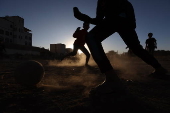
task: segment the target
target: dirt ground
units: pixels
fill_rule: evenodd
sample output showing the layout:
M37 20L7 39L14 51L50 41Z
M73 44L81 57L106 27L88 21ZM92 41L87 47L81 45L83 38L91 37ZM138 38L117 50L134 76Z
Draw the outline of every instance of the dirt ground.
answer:
M112 112L119 113L130 112L137 113L141 112L160 113L170 113L170 81L152 78L149 78L148 75L153 69L153 68L134 56L133 58L115 58L111 60L113 66L124 84L126 85L127 89L133 96L127 99L127 101L123 100L115 103L116 104L108 103L104 104L100 103L93 103L89 96L89 92L91 89L104 81L104 76L92 60L89 67L84 67L82 63L76 63L69 61L60 62L55 60L38 60L43 66L45 71L45 75L39 84L37 84L37 87L25 87L16 83L13 73L18 65L25 60L12 60L6 59L0 61L0 113L101 113L99 112L112 113ZM168 70L170 71L170 57L157 57L158 61Z

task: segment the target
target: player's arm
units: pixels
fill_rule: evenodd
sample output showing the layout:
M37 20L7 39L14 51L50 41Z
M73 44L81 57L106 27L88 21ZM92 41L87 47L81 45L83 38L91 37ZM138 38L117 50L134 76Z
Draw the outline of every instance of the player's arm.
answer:
M145 45L146 44L145 48L147 51L148 46L147 41L146 39Z
M73 37L76 38L79 36L80 27L79 26L73 34Z
M156 38L154 44L155 42L155 48L157 48L157 43Z

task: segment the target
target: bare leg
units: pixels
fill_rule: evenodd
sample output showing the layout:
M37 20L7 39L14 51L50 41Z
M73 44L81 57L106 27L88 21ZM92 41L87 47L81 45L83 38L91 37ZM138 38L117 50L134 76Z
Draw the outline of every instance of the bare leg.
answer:
M140 44L139 39L138 41L138 37L135 30L125 29L126 30L122 30L118 32L119 34L122 38L126 44L133 52L135 54L145 62L150 65L155 69L160 68L161 66L161 65L157 60L157 59L150 54L144 49L143 48Z
M85 67L86 66L87 66L90 58L90 54L87 49L83 46L83 47L78 48L86 55Z
M75 45L72 47L74 47L72 52L69 53L64 56L61 60L63 60L67 57L71 56L75 56L76 55L79 48Z
M102 73L104 73L106 77L104 84L107 88L112 87L112 88L117 90L124 89L124 83L123 85L120 79L117 75L111 64L106 55L103 49L101 42L102 41L113 33L114 33L113 29L110 30L108 25L110 25L109 23L107 24L102 24L104 25L94 27L89 33L86 39L86 42L90 50L93 57L93 58L99 67Z
M132 50L135 55L136 55L149 65L150 65L155 69L151 74L151 75L156 77L158 78L165 79L169 76L165 74L169 73L168 72L165 68L163 68L156 58L154 56L144 49L143 48L140 44L139 39L138 41L138 37L135 30L131 29L125 29L123 30L122 30L118 32L128 47Z

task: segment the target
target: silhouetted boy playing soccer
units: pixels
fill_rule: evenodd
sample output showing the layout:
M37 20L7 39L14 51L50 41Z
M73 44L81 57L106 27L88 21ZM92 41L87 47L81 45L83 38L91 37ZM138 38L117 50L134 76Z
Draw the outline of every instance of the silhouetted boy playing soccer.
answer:
M96 96L102 101L107 98L109 98L108 102L112 100L108 97L108 94L117 94L119 95L124 94L125 89L123 84L112 66L105 53L103 49L102 44L101 42L114 33L117 32L121 37L125 43L132 51L135 55L139 57L145 62L150 65L155 69L153 73L151 74L155 77L160 78L166 78L167 76L166 77L167 70L163 68L159 62L142 47L138 38L137 34L135 30L136 26L136 21L133 7L131 3L127 0L98 0L97 5L96 14L96 18L92 18L80 12L77 7L73 8L74 12L74 16L78 19L82 21L88 22L92 24L97 25L91 30L90 30L86 38L86 42L94 59L101 71L101 72L105 74L106 78L104 82L89 93L95 96Z
M88 32L89 27L89 23L85 22L83 24L83 29L80 30L80 27L77 28L73 35L74 39L75 37L76 39L74 42L73 47L73 51L70 53L69 53L62 58L62 60L67 57L70 56L74 56L78 53L77 52L79 48L86 56L86 59L85 66L87 66L89 61L90 55L90 54L87 49L86 49L84 45L85 45L85 38Z
M145 43L146 43L146 46L145 48L152 56L154 52L157 47L157 43L155 38L151 37L153 36L153 33L148 33L148 38Z

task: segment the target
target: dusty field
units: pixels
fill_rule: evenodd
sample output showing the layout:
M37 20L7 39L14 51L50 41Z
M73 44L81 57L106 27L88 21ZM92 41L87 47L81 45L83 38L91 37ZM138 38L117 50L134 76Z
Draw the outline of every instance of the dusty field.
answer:
M98 67L91 60L90 67L84 67L82 63L73 63L69 61L60 62L56 61L46 61L38 60L43 64L45 71L45 75L40 83L35 87L31 88L22 86L16 83L14 79L13 73L17 65L24 61L22 60L6 60L0 61L0 113L93 113L108 112L105 110L110 108L113 112L119 113L130 112L139 113L139 112L162 113L170 113L170 81L164 80L155 79L147 77L147 76L153 69L138 58L126 58L122 59L115 58L111 61L118 74L127 87L128 91L137 98L137 101L132 99L126 102L118 103L117 102L115 106L110 104L106 106L101 104L99 108L94 109L94 107L91 102L88 96L88 93L92 87L94 87L100 83L104 80L104 75L100 73ZM170 57L158 57L158 59L162 65L170 71Z

